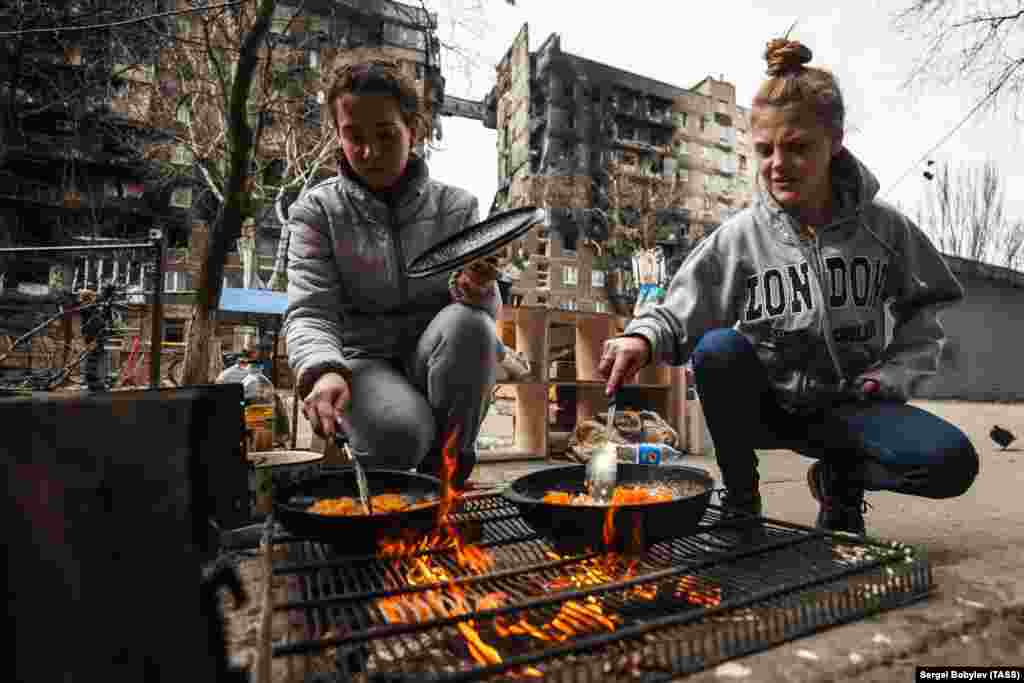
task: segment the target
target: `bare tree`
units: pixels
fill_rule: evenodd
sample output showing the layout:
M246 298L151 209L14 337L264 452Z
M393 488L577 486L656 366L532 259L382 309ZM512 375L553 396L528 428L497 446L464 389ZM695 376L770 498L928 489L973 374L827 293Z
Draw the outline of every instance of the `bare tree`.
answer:
M939 250L948 254L1009 267L1019 264L1024 237L1024 222L1017 220L1012 221L1004 215L1005 193L1003 181L997 166L990 161L980 166L962 166L953 171L949 164L942 164L934 174L930 188L918 210L918 221L923 230L931 236Z
M925 43L924 51L907 80L908 84L932 79L945 83L964 82L983 87L988 94L987 105L994 108L1000 96L1013 97L1018 108L1024 87L1024 23L1024 4L1019 0L914 0L894 16L894 26L904 34L921 38Z
M254 143L259 137L260 125L255 133L249 123L248 104L252 87L260 62L260 52L270 31L276 0L261 0L256 11L246 19L247 5L239 6L236 21L225 20L224 24L235 24L236 33L224 37L241 36L234 69L229 73L231 62L217 54L219 46L209 39L217 27L204 22L207 41L203 46L210 61L209 68L220 84L219 94L224 104L220 110L226 119L223 130L227 154L221 205L211 230L207 248L200 258L201 265L197 299L189 326L182 380L183 384L199 384L209 382L210 343L215 325L215 315L222 285L224 268L230 242L240 235L243 222L253 212L250 199ZM261 74L265 79L269 67L264 67Z

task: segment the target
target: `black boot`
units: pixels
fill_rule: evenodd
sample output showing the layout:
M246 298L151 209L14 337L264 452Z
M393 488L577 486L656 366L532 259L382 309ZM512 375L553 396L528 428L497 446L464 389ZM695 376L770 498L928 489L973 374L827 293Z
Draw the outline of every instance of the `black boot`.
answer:
M737 526L743 529L760 528L760 523L757 519L763 514L763 504L759 489L759 477L756 471L751 472L745 467L743 472L737 472L735 468L727 469L722 469L723 479L726 489L720 494L720 504L723 508L722 520L733 526Z
M854 483L851 477L823 460L819 460L810 467L807 474L809 488L813 497L819 502L820 506L816 527L832 531L841 531L858 534L864 534L866 529L864 514L867 505L864 500L864 489L862 484Z

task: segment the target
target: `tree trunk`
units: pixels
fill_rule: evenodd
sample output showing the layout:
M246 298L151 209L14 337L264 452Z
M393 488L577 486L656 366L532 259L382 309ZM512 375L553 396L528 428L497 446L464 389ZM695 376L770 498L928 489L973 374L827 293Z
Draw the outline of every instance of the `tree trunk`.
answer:
M265 41L277 0L260 0L257 17L240 50L235 79L231 89L228 115L229 119L229 172L224 195L224 202L211 230L205 254L200 254L201 268L197 298L189 325L182 380L183 385L210 383L210 342L216 326L216 314L223 282L224 267L230 241L239 237L248 204L247 190L253 133L247 122L247 103L260 47Z

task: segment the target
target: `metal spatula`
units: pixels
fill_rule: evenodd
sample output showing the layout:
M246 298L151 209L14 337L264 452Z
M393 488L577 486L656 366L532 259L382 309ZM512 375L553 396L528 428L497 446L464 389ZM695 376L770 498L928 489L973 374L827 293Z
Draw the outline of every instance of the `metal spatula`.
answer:
M610 399L608 407L606 431L606 443L599 452L588 461L586 472L586 490L598 504L607 504L611 502L614 489L617 482L617 468L618 464L616 446L611 440L619 395L618 390Z
M351 462L356 476L359 498L368 516L373 514L371 498L368 484L365 473L357 457L349 446L347 436L340 423L336 423L335 440L336 444Z

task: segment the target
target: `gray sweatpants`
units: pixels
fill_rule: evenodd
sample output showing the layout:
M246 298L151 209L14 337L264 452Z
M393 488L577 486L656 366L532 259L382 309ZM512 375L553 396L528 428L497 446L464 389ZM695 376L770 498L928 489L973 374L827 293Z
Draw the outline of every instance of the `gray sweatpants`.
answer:
M460 425L459 462L454 479L457 486L466 482L476 462L475 444L483 417L484 401L495 385L497 341L495 322L486 312L460 303L452 303L440 311L427 327L408 356L396 359L353 358L345 361L352 371L350 408L342 418L352 447L366 468L416 469L436 477L441 471L441 449L451 428Z

